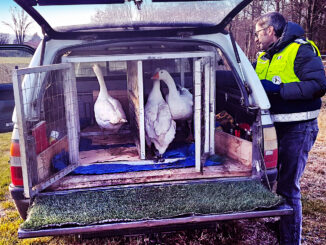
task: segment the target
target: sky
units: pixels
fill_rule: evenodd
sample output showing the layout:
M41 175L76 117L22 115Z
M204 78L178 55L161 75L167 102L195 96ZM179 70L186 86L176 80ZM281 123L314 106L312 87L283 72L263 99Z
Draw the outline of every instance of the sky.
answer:
M9 10L11 5L13 7L15 6L19 6L12 0L3 0L1 1L0 2L0 33L9 33L13 34L13 33L10 28L9 28L2 23L2 21L10 22L10 15Z
M93 11L95 14L96 6L89 6L83 5L81 6L55 6L37 7L37 8L43 16L47 16L45 18L51 26L58 26L70 24L70 25L88 23L90 22L90 16ZM14 32L8 27L1 22L3 21L11 23L10 7L16 7L20 9L19 5L12 0L0 0L0 33L5 33L14 34ZM33 21L34 22L29 29L28 34L32 35L36 32L41 36L41 29L37 23ZM30 16L30 20L33 20ZM56 13L54 16L54 12Z

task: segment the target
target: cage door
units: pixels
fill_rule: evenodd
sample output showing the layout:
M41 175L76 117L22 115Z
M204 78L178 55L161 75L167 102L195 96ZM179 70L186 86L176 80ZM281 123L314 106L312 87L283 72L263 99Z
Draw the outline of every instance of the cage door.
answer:
M212 71L212 57L205 57L195 60L194 61L194 122L195 128L194 132L195 136L195 168L197 172L203 172L203 167L204 163L210 155L215 154L211 150L211 148L214 148L214 142L211 141L211 130L214 126L215 121L211 121L212 108L211 104L216 100L212 99L211 89Z
M194 123L195 131L194 129L195 143L195 168L197 172L202 172L203 170L203 164L201 159L202 151L201 147L202 145L201 127L202 107L202 96L201 92L202 82L203 60L203 58L199 59L194 61Z
M79 134L80 130L77 99L76 80L73 66L69 63L21 69L13 71L13 81L19 138L24 189L24 196L31 197L60 179L75 169L79 163ZM54 154L66 150L69 155L69 159L66 165L59 171L53 171L53 167L51 164Z

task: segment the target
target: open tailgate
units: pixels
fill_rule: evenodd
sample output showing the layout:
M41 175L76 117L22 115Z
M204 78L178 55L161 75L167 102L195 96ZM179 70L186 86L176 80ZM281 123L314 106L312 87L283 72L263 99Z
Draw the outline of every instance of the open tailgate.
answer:
M249 180L242 181L200 181L189 183L181 183L148 185L121 187L113 187L104 189L62 192L41 194L35 198L26 220L21 226L18 232L19 238L24 238L70 234L83 234L107 231L109 235L151 232L155 230L173 230L179 227L183 228L193 225L204 225L223 220L241 219L287 215L292 212L291 208L283 204L282 198L267 190L259 181Z

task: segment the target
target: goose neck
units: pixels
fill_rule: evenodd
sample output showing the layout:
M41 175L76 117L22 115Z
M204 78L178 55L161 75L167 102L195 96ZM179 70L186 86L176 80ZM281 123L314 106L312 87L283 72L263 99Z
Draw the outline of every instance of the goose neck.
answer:
M154 80L152 91L150 97L154 99L158 99L163 98L162 95L160 88L160 82L161 81L157 80L155 82Z
M106 85L104 79L98 79L100 86L100 90L99 97L100 95L103 96L109 97L109 96Z
M169 76L165 78L164 81L168 87L170 93L171 92L177 92L177 89L175 84L174 81L171 76Z

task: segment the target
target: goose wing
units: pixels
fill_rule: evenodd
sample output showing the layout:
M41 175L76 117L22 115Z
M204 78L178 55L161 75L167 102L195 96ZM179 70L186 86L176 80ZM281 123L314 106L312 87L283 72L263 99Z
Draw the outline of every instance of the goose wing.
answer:
M145 109L145 130L148 137L152 139L156 137L158 137L157 136L154 129L154 123L156 120L157 116L158 106L154 104L146 104Z
M118 119L119 118L120 118L120 122L121 121L127 122L125 113L121 104L120 101L110 96L108 99L112 105Z
M172 120L170 109L167 103L163 102L165 103L160 103L158 107L158 112L156 120L154 122L154 129L157 136L159 136L167 133L171 126Z
M94 108L95 117L97 122L102 126L106 124L106 123L110 123L114 124L118 123L118 118L114 111L112 104L107 100L102 99L98 99L95 103Z

